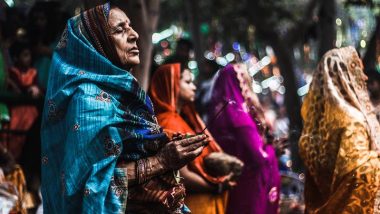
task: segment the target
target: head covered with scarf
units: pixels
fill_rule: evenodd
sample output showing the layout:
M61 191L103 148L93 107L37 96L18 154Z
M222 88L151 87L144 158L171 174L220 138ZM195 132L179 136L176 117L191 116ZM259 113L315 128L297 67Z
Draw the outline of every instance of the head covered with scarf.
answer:
M249 74L245 65L241 64L231 64L226 66L223 70L219 71L214 78L213 93L210 100L215 108L209 111L209 119L214 118L224 105L228 103L226 108L217 119L218 122L212 122L211 127L218 123L218 126L233 126L235 127L247 125L252 123L253 120L259 130L264 122L264 113L258 98L252 89L252 79ZM239 121L234 119L241 114Z
M149 92L155 107L159 124L168 132L178 132L185 134L193 135L201 132L205 127L205 125L196 111L192 103L185 103L179 112L177 112L177 105L180 94L181 64L177 63L178 64L167 64L160 66L153 76L151 86ZM204 159L206 156L213 152L220 152L222 151L209 132L205 129L205 133L210 137L210 142L208 146L204 148L200 156L199 156L187 166L191 169L203 177L208 181L214 183L219 183L223 181L224 177L213 177L205 170Z
M262 122L264 118L263 112L257 96L253 91L252 86L253 80L244 64L229 64L214 76L211 94L211 105L213 108L209 110L208 115L209 120L208 125L210 131L224 151L241 159L245 165L244 169L236 187L230 191L230 198L227 207L227 213L232 213L236 210L243 209L248 213L277 213L279 197L280 179L278 168L277 159L273 147L265 143L262 127Z
M303 159L308 172L306 178L306 205L309 210L320 209L321 213L330 212L339 212L346 207L353 212L364 212L364 204L359 210L356 206L364 200L368 201L368 205L373 213L374 200L367 198L375 195L379 184L379 170L373 178L369 177L380 167L378 157L380 138L380 129L379 124L374 113L374 109L370 101L366 85L366 77L363 71L363 65L357 53L352 46L328 51L321 60L313 76L309 91L304 100L301 111L304 122L303 132L299 142L300 154ZM354 179L356 183L372 183L373 187L369 191L365 185L345 188L345 181L349 187L348 175ZM352 200L348 203L341 203L349 199L349 191L361 200ZM371 167L363 166L371 162ZM371 161L377 161L377 165ZM346 194L343 198L342 194Z
M58 213L80 212L85 213L124 213L126 209L127 197L133 199L131 191L128 187L126 175L122 169L115 167L118 161L134 161L154 155L161 146L166 137L156 120L150 99L132 75L122 68L122 61L118 56L114 41L110 35L110 27L107 21L112 7L109 2L86 11L68 20L67 25L55 50L50 71L42 124L42 191L44 208L47 212ZM156 196L164 198L170 209L177 205L177 199L165 197L174 195L169 185L168 189L163 188L155 192Z

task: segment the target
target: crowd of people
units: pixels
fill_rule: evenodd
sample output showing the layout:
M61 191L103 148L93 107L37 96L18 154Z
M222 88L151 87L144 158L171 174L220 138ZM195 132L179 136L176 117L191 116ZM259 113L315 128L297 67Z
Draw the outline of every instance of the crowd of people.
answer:
M40 182L40 130L42 106L52 54L67 19L66 14L59 10L59 5L55 2L38 2L31 8L1 8L0 17L0 90L1 94L0 109L0 148L1 152L0 175L2 193L0 199L2 213L7 213L7 209L17 213L25 213L29 210L36 211L41 201L39 194Z
M37 4L29 11L30 23L24 27L11 10L6 18L15 20L15 25L1 24L0 80L1 88L19 98L21 102L0 103L1 130L0 135L0 202L4 213L26 213L30 211L41 213L228 213L273 214L285 211L281 207L281 157L286 151L289 121L284 106L279 107L276 123L270 115L270 101L261 99L253 90L253 81L244 62L233 62L223 67L210 60L205 60L203 80L195 84L194 76L188 66L191 41L181 39L178 43L176 52L159 65L153 67L149 88L146 92L130 72L140 63L138 43L139 35L132 27L128 14L113 3L107 3L85 11L69 19L64 14L56 15L54 28L49 21L55 5ZM309 92L304 99L302 110L304 126L299 143L299 153L305 165L305 204L293 203L286 213L380 213L380 78L378 73L372 71L367 85L363 65L354 48L348 47L327 52L316 69ZM31 145L42 149L32 157L26 154ZM40 168L29 167L37 156ZM45 99L42 106L33 104L40 99ZM34 127L40 127L40 134L33 133ZM27 96L32 101L24 101Z

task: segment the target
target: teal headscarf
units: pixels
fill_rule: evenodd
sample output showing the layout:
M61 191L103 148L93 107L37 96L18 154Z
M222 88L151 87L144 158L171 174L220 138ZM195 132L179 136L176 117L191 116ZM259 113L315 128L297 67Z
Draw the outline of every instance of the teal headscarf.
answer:
M127 178L123 170L116 168L116 161L121 160L128 162L151 156L157 151L166 137L157 123L150 99L139 85L135 78L128 72L115 65L106 52L100 53L87 36L93 29L87 29L86 21L97 22L91 19L90 12L102 10L106 16L109 9L109 3L85 12L68 20L67 26L55 50L50 71L42 122L42 186L43 204L45 213L124 213L127 199Z

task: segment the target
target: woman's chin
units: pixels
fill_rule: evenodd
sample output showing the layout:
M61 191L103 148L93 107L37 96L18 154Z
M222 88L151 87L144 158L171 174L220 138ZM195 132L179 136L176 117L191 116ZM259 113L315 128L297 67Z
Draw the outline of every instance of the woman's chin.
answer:
M128 60L129 63L132 67L140 64L140 61L139 56L135 56L131 58Z
M129 69L130 69L140 64L140 61L138 57L134 59L129 58L126 63L125 61L123 64L123 68L128 70Z

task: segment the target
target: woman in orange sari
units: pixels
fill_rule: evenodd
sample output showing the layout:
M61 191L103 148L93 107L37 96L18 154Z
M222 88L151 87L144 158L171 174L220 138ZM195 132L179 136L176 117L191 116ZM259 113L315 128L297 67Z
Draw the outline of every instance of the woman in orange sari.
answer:
M299 144L300 154L304 161L306 169L305 197L306 213L315 214L332 213L336 214L345 213L380 213L380 160L379 156L380 142L380 128L371 104L366 87L366 76L364 75L362 63L354 48L348 47L339 49L334 49L326 53L314 74L308 95L305 98L301 111L304 122L303 132Z
M181 64L167 64L158 68L153 77L150 92L150 96L154 105L158 121L161 126L169 132L178 132L182 134L193 135L202 131L205 127L194 107L192 102L194 101L196 88L192 80L192 75L189 69L185 69L181 70ZM184 177L184 183L188 193L185 199L185 202L193 213L206 213L208 214L225 213L226 202L227 198L227 192L223 190L235 184L231 178L234 177L232 172L227 176L212 176L205 163L205 158L212 153L219 153L223 151L214 140L206 129L205 133L210 137L210 143L195 160L180 170L181 176ZM237 160L236 163L242 166L241 162Z

